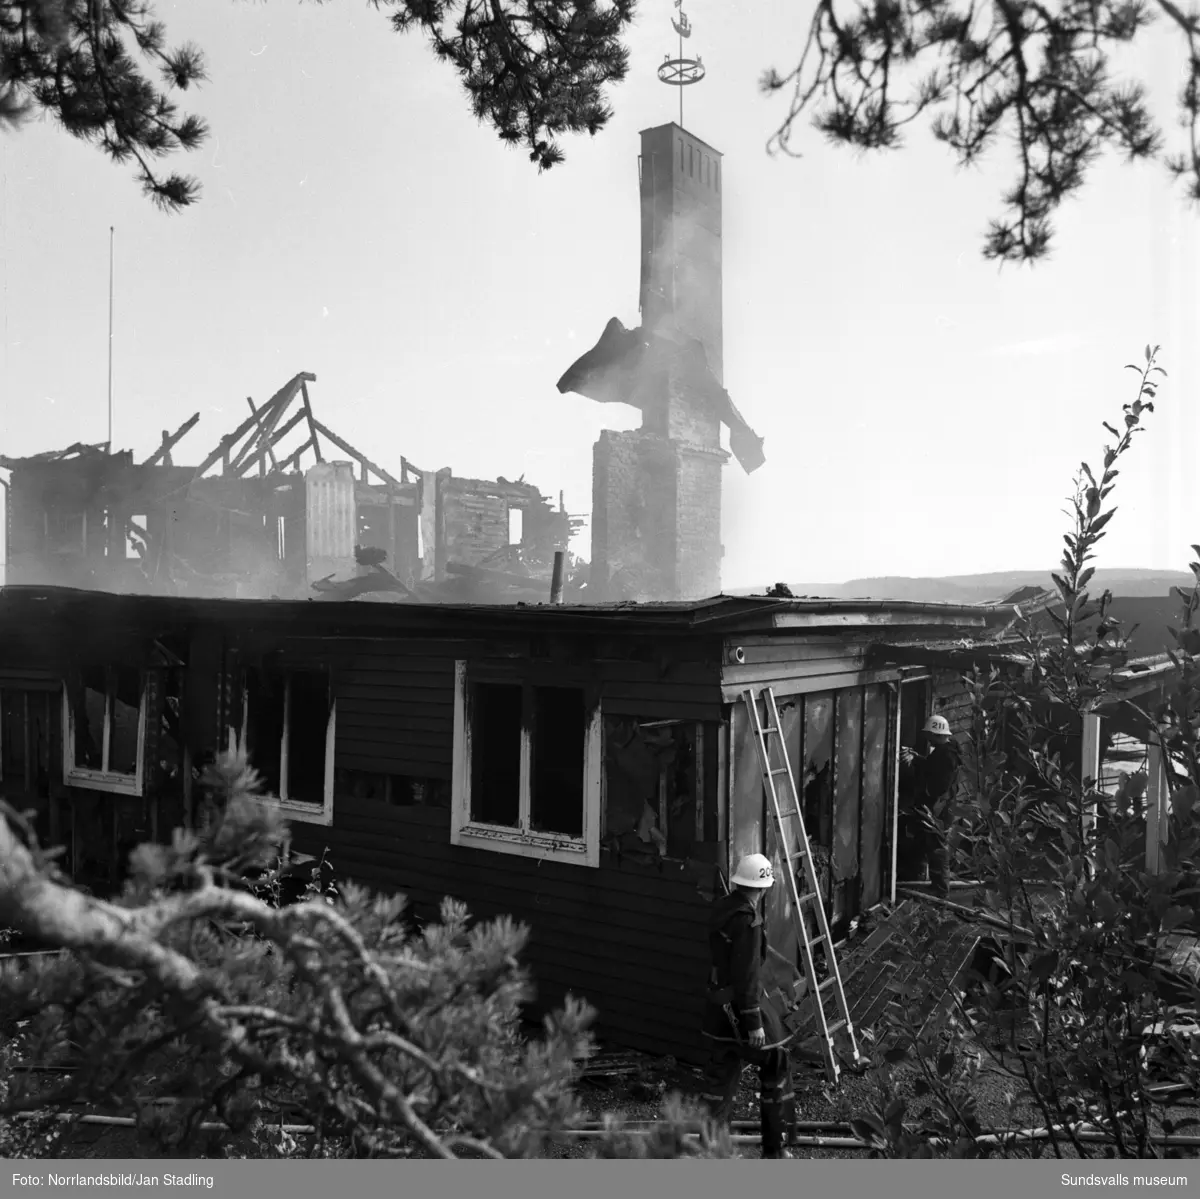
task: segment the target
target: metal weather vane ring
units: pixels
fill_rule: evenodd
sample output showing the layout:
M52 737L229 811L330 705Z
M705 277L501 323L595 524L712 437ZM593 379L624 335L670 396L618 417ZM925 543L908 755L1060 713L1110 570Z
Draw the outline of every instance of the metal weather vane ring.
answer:
M705 78L706 71L700 56L685 57L683 53L683 39L691 37L692 29L688 18L682 7L682 0L675 0L674 6L679 10L679 20L672 19L671 23L679 38L678 56L673 58L669 55L664 56L664 60L657 69L658 78L662 82L671 86L682 87L697 83ZM681 91L680 96L680 114L679 125L683 127L683 105Z

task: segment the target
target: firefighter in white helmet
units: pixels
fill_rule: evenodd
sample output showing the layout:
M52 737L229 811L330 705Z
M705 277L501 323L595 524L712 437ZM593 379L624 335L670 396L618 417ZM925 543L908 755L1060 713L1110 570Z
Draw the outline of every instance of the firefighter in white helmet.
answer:
M916 748L903 747L901 751L900 808L900 832L897 857L898 881L911 881L920 877L927 862L932 891L943 897L948 895L948 851L945 832L949 804L956 790L959 767L958 754L948 719L935 713L927 720Z
M762 901L775 880L771 861L761 853L743 856L731 880L732 890L714 902L709 933L712 967L702 1030L712 1050L705 1076L704 1099L714 1120L728 1124L744 1064L757 1065L760 1076L760 1109L763 1157L787 1157L785 1143L789 1138L794 1096L786 1046L789 1039L776 1012L762 1006L761 966L768 953Z

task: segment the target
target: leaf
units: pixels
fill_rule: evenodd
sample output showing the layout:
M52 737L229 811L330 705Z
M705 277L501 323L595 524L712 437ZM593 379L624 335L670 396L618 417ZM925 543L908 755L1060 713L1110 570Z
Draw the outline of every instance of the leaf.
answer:
M909 1054L909 1050L907 1046L893 1046L883 1054L883 1059L886 1064L896 1064L906 1059Z
M946 1050L937 1059L936 1067L939 1077L944 1078L948 1077L954 1065L955 1056L953 1050Z
M875 1138L884 1139L887 1131L874 1114L869 1114L865 1116L853 1119L850 1123L853 1134L860 1140L870 1144Z
M930 1083L923 1077L915 1080L913 1087L913 1093L915 1097L919 1098L930 1094L932 1089Z
M1145 350L1146 363L1150 363L1153 356L1151 348L1149 344L1147 344Z
M884 1112L884 1122L889 1125L902 1120L907 1106L905 1101L901 1098L897 1097L890 1102Z

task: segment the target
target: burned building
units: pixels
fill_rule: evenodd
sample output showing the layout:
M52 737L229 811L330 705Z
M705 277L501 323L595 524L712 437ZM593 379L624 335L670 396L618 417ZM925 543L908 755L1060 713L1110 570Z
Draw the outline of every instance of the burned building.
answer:
M640 327L629 331L614 317L595 347L573 364L557 383L560 392L573 392L603 403L624 403L642 410L642 428L631 432L604 431L594 449L591 572L593 597L665 600L700 598L721 592L721 472L729 457L721 443L722 425L729 427L732 454L748 473L763 463L762 441L741 416L723 385L722 261L721 232L722 163L720 153L673 123L641 132L640 168L641 221Z
M716 597L696 602L639 605L302 602L117 595L58 588L9 586L0 594L0 793L17 808L35 810L43 837L66 848L65 866L76 880L102 894L117 887L130 848L197 818L199 765L234 736L242 740L292 824L296 849L328 858L338 878L406 894L418 918L433 918L444 895L460 898L480 918L509 914L531 926L530 961L542 1009L573 991L598 1007L600 1036L613 1043L698 1062L706 1051L697 1031L707 969L708 901L743 853L778 855L745 700L747 688L774 688L836 936L893 893L898 749L938 701L939 646L991 646L1008 625L1013 609L903 603ZM784 888L775 889L767 913L770 942L793 962L797 949Z
M6 489L6 583L72 586L114 592L241 598L324 598L352 593L395 599L439 597L429 588L442 588L450 599L504 593L525 583L541 597L547 591L555 552L564 550L579 522L523 481L459 479L448 468L428 473L401 457L398 478L379 466L315 418L308 386L316 376L302 371L261 407L248 400L250 415L194 467L174 464L178 442L200 421L197 413L140 464L131 453L84 445L22 459L0 458L10 475Z

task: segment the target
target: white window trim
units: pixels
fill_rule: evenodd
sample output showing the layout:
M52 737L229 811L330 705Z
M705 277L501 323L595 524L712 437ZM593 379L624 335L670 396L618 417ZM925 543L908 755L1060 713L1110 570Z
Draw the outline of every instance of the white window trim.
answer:
M280 795L269 800L291 819L297 822L331 827L333 820L337 700L332 694L326 733L323 797L320 807L315 804L288 798L288 748L290 740L291 693L292 673L285 670L283 737L280 749ZM241 745L247 745L249 707L249 695L243 677L242 697Z
M532 830L530 826L530 790L531 736L524 728L521 735L519 828L489 824L471 820L471 733L467 719L469 677L466 661L455 662L455 681L451 821L451 844L544 860L598 868L600 859L603 721L599 702L591 712L585 737L582 835L578 838Z
M76 766L75 761L76 724L68 685L64 683L62 694L63 730L63 780L65 784L118 794L140 797L143 793L145 766L145 743L147 719L147 689L145 673L141 675L135 773L131 775L107 770L97 770ZM112 728L111 699L106 688L102 740L102 762L108 762Z

